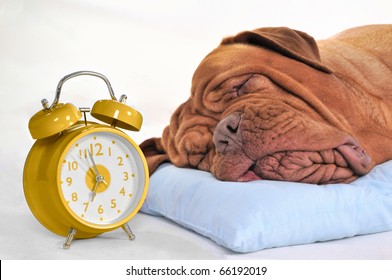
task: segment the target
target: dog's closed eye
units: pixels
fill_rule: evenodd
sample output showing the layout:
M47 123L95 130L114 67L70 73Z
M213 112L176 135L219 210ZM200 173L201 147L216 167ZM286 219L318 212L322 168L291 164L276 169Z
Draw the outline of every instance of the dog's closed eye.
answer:
M253 74L241 87L239 90L238 95L239 96L250 93L270 93L274 92L277 86L270 79L263 75L257 74Z
M272 81L265 76L254 73L256 74L251 74L239 76L240 77L235 77L226 81L218 87L223 90L226 94L231 93L236 93L237 98L239 96L250 93L272 92L276 86Z

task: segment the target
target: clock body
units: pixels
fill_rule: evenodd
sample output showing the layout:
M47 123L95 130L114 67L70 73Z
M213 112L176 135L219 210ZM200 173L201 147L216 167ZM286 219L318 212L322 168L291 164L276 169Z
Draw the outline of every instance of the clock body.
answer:
M34 215L41 224L51 231L62 236L66 236L71 228L76 230L75 238L89 238L117 228L128 222L140 209L147 195L149 178L148 169L144 156L138 145L125 133L115 127L91 122L83 122L79 121L62 132L52 136L37 140L32 147L26 160L23 177L24 191L27 202Z

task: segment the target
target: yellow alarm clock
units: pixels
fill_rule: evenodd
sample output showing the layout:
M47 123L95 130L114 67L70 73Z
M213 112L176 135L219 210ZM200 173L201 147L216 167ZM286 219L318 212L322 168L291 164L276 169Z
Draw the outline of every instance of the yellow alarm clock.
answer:
M138 131L142 124L142 116L139 112L124 104L127 96L123 95L117 100L108 79L100 73L89 71L79 71L65 76L58 84L54 102L49 106L46 98L41 101L44 108L30 119L29 128L31 135L36 140L27 157L24 169L23 180L25 197L32 212L39 222L51 231L67 238L63 246L67 250L74 238L89 238L120 227L126 232L130 240L134 240L134 235L127 223L140 209L146 197L149 181L148 168L144 156L139 147L128 135L118 128ZM111 100L99 100L90 108L77 108L70 103L59 103L60 94L63 83L67 80L80 75L90 75L104 80L111 96ZM95 118L106 124L87 121L86 113L89 113Z

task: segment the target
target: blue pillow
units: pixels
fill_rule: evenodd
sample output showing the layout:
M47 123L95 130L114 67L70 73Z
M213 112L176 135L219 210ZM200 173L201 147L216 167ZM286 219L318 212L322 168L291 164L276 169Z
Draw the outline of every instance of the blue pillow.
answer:
M244 183L218 181L210 173L192 169L178 168L170 164L164 164L151 176L149 192L141 210L145 213L163 216L183 226L207 237L219 244L236 252L251 252L267 248L316 242L392 230L392 160L376 167L368 174L349 184L333 184L320 186L310 184L283 182L263 180Z

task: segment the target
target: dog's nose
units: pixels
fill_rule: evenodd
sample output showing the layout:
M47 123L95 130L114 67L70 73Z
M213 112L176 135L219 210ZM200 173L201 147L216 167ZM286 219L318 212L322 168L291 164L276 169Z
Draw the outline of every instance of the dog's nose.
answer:
M227 153L227 152L239 149L242 145L240 124L241 120L241 113L234 113L224 118L224 119L219 122L213 135L213 139L217 152L223 154Z

